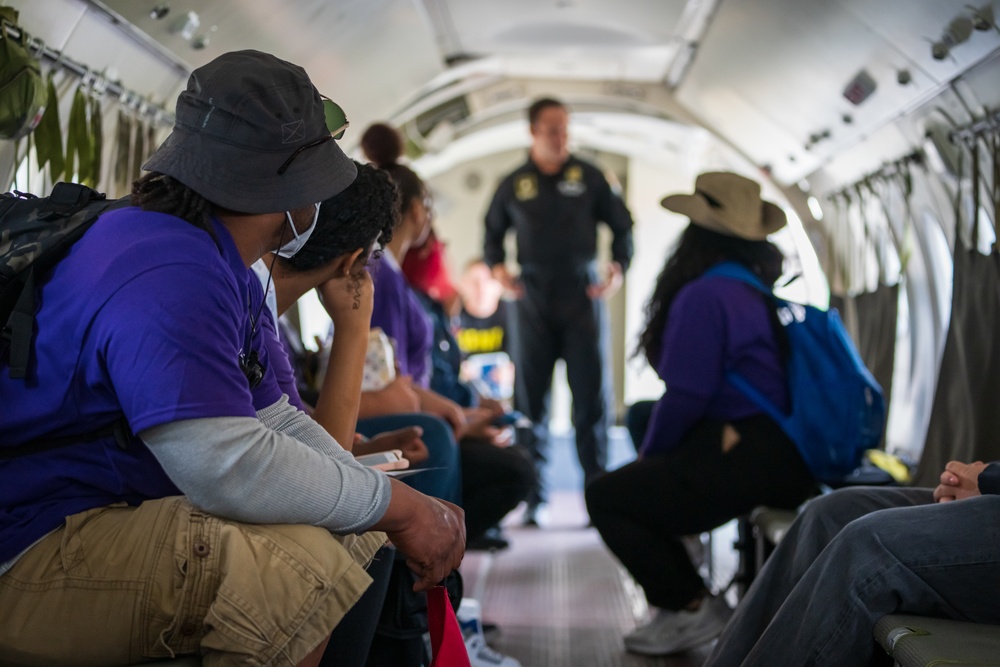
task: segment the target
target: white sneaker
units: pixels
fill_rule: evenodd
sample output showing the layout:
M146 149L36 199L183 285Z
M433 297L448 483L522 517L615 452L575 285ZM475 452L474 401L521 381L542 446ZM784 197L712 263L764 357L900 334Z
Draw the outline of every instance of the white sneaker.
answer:
M646 655L661 655L680 652L699 646L717 637L725 627L732 614L731 610L722 598L711 596L704 598L699 608L694 611L681 610L677 612L662 610L646 625L639 628L624 638L624 643L627 650Z
M514 658L501 654L487 645L484 634L484 627L482 621L481 606L478 600L464 597L456 613L460 628L465 638L465 643L472 667L521 667L520 663Z
M551 520L549 508L547 503L542 503L533 506L529 505L524 513L521 526L531 528L548 528L551 524Z
M470 661L471 667L521 667L521 663L517 660L509 656L506 656L493 649L486 644L484 636L480 633L476 633L468 636L465 641Z
M463 597L456 613L456 617L464 636L468 636L472 634L484 634L482 621L481 606L478 600L471 598Z

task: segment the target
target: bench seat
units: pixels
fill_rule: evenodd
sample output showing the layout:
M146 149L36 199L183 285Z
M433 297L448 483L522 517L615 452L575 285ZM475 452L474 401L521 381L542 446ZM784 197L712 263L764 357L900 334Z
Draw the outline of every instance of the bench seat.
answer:
M950 667L1000 667L1000 626L918 616L894 614L882 617L876 624L874 632L875 639L894 660L897 667L926 667L946 665Z

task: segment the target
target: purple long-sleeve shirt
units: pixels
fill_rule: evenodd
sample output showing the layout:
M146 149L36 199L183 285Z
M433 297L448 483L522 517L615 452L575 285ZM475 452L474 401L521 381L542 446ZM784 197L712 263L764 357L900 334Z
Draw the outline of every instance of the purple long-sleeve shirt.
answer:
M370 268L374 285L374 297L371 327L380 327L395 343L396 358L402 374L411 376L414 382L423 387L428 387L431 372L430 349L433 342L433 328L430 320L416 296L407 283L394 257L387 250Z
M762 412L753 402L725 381L724 376L730 369L738 372L783 410L788 410L788 397L783 364L764 298L753 288L736 280L720 276L700 277L682 287L671 304L656 370L668 389L655 406L641 449L643 456L662 454L676 447L695 424L704 419L725 421L742 419Z

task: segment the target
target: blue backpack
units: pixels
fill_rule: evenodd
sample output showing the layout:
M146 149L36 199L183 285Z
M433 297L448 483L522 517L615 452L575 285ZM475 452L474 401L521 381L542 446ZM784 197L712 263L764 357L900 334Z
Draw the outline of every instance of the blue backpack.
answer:
M777 307L779 320L784 326L790 350L786 366L786 375L791 407L790 414L784 414L744 377L730 370L725 376L731 384L752 400L775 421L796 445L811 472L821 481L836 481L859 467L865 450L877 447L882 437L886 411L882 389L864 364L843 325L836 310L824 310L779 299L745 266L732 262L725 262L709 269L705 274L728 277L750 285L770 298Z

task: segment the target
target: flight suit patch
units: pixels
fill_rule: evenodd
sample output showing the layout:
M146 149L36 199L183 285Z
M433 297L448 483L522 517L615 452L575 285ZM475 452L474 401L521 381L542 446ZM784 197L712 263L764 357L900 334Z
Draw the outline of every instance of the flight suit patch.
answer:
M576 165L572 165L566 169L563 175L563 180L557 184L557 188L560 193L565 196L578 196L584 193L586 189L583 179L582 167Z
M538 195L538 188L536 176L533 174L522 174L517 176L514 182L514 189L515 197L520 201L524 201L536 198Z

